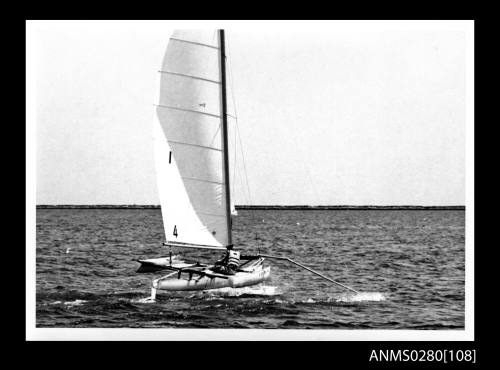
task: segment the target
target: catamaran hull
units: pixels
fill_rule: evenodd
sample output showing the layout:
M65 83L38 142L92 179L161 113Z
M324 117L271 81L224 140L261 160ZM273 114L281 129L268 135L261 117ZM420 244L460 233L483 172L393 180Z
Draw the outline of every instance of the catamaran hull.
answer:
M179 279L175 278L162 280L158 282L157 289L171 291L182 291L205 290L225 288L226 287L237 288L255 285L263 282L270 278L270 266L251 272L239 272L231 276L227 279L216 277L208 277L206 276L199 278L195 276L189 280L183 278Z

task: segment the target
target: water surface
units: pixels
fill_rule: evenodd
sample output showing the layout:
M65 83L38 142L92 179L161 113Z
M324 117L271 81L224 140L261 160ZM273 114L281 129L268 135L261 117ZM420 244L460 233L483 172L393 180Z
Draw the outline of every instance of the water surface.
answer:
M159 295L156 303L142 303L149 294L151 278L162 276L157 274L135 274L138 264L134 259L166 256L166 250L160 245L164 240L161 212L156 209L37 209L36 304L36 327L118 327L207 328L420 329L464 329L465 229L465 211L365 210L241 210L233 222L235 246L245 253L260 252L290 257L363 293L356 296L304 270L279 260L269 260L272 279L263 286L208 292L167 293ZM212 261L220 255L206 251L177 250L185 260Z

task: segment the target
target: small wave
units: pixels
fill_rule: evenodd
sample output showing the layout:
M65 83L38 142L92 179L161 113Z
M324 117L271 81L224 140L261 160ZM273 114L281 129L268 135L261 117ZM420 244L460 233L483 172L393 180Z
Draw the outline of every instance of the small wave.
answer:
M377 292L362 292L352 295L345 295L335 299L338 302L352 302L373 301L383 301L387 298L381 293Z
M289 301L280 299L271 299L269 300L264 300L263 303L266 304L270 305L275 304L286 304L290 303L292 304L296 302L292 300Z
M287 320L281 325L286 326L297 326L301 325L298 321L294 320Z
M64 305L73 306L78 306L82 304L88 302L85 300L76 299L75 301L70 301L64 302Z

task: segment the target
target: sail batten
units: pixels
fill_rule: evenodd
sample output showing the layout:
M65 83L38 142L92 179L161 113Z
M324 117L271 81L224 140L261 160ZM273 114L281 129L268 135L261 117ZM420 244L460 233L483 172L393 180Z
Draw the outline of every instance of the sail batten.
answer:
M169 109L176 110L198 114L206 115L211 116L217 118L221 118L221 116L205 112L194 110L183 108L170 106L159 104L157 104L157 107Z
M196 42L183 39L182 39L171 37L170 40L187 43L194 45L202 46L207 47L214 49L219 50L219 47L217 47L212 45Z
M158 72L161 73L171 74L174 75L189 78L191 78L204 81L211 82L216 84L220 84L222 82L218 81L209 79L197 76L190 75L168 71L159 70Z
M155 127L155 139L157 175L165 234L167 242L222 247L230 244L231 236L227 199L229 188L225 172L225 164L228 160L224 145L224 104L223 100L224 80L221 70L220 40L215 31L198 31L184 30L175 32L168 45L160 71L160 95L156 110L158 123Z
M184 180L188 180L202 182L211 183L215 184L224 185L224 183L223 182L219 182L211 180L204 179L191 177L182 176L180 177Z
M221 152L222 150L218 148L214 147L206 146L192 143L173 141L174 140L169 140L169 143L177 144L182 145L192 146L209 150L213 150Z

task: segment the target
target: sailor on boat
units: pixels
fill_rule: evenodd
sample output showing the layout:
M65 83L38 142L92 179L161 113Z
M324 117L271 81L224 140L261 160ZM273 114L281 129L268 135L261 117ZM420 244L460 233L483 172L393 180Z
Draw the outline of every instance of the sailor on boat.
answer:
M228 245L226 251L221 259L215 262L215 266L211 269L215 272L218 272L227 275L234 275L239 267L240 265L240 252L233 250L233 245Z

